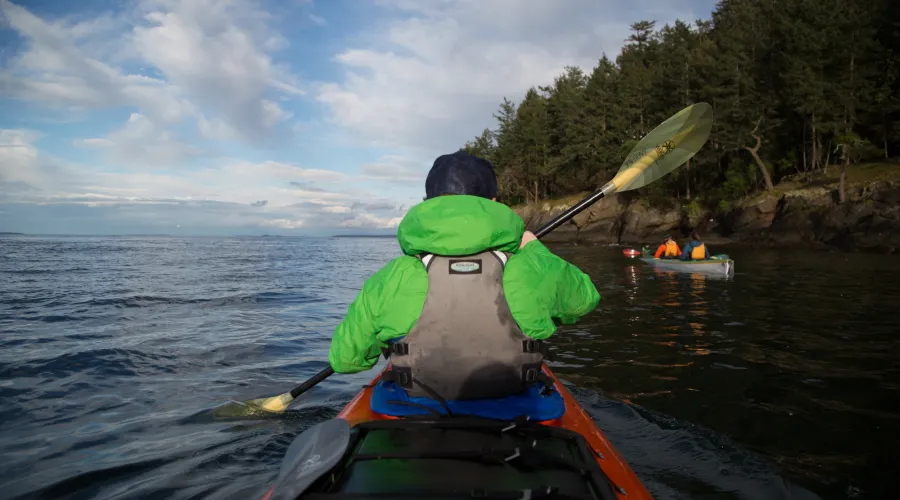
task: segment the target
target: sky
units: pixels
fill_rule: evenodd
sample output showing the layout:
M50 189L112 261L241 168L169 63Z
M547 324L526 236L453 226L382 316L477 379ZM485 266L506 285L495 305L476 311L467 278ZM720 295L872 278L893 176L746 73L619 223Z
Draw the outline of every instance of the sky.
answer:
M530 86L551 84L568 64L590 71L604 54L614 59L627 37L631 22L655 19L658 28L679 18L687 22L709 18L715 0L161 0L0 0L0 231L46 234L253 234L314 235L394 231L407 210L424 197L424 179L435 157L455 151L487 127L495 127L494 113L504 96L519 103Z

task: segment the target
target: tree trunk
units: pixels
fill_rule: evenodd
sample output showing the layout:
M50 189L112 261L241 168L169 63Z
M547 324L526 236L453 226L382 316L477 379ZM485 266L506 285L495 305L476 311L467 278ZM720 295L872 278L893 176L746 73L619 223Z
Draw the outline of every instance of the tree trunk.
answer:
M756 133L763 118L760 118L750 135L756 140L756 144L752 147L744 147L753 157L761 172L766 186L766 190L770 191L774 190L774 186L772 182L770 174L765 165L758 154L758 150L761 148L761 137Z
M819 164L818 159L817 140L817 136L815 122L815 113L813 113L811 125L812 129L812 169L814 170L818 168Z
M758 166L763 176L767 191L772 191L774 188L770 175L767 169L761 159L757 153L758 146L754 148L745 148L750 152Z
M849 163L850 156L847 152L847 146L845 145L843 152L844 157L840 167L839 199L839 204L844 204L846 201L846 192L845 185L846 171L846 167Z
M685 169L686 185L686 199L689 200L691 199L690 180L689 174L690 172L690 159L688 159L686 165Z
M803 170L805 173L808 169L807 159L806 140L806 129L805 124L802 128L802 162Z

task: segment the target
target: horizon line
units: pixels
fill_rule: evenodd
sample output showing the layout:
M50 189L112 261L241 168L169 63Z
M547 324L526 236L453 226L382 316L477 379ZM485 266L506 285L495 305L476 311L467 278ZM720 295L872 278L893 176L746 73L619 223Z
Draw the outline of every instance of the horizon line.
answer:
M214 238L237 237L267 237L290 238L320 238L343 237L396 237L397 233L376 233L372 234L358 233L342 234L344 233L318 234L253 234L245 233L223 234L182 234L160 233L109 233L105 234L101 233L29 233L10 231L0 231L0 237L5 236L42 236L65 237L185 237L189 238L194 237Z

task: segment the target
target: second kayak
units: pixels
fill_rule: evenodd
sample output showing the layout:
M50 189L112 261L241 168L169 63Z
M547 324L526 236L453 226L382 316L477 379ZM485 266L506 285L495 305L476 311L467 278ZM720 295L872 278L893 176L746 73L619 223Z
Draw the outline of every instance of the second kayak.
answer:
M262 500L296 499L393 498L442 499L446 498L523 499L588 499L617 500L652 499L651 495L592 419L545 364L542 371L552 380L552 389L564 404L563 415L537 423L525 418L496 419L453 411L442 401L440 411L424 407L423 414L397 417L373 411L373 404L378 405L375 388L381 381L380 374L357 394L335 418L316 425L299 435L287 451L278 479Z
M699 260L683 261L679 259L661 259L650 257L641 257L640 260L653 266L665 269L685 272L722 275L730 277L734 275L735 268L734 261L726 255L720 256L713 256L713 258L705 260Z

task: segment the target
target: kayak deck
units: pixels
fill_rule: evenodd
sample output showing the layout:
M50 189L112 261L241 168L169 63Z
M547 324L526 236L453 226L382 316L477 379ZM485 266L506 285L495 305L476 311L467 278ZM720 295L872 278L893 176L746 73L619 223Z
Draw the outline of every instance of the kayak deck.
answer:
M334 500L344 498L420 498L424 499L457 498L540 498L617 500L615 486L595 460L596 456L583 437L574 432L527 422L511 426L508 422L469 417L428 417L382 420L359 424L353 429L354 437L349 446L351 451L330 475L311 487L302 498L309 500Z
M563 432L567 431L583 438L586 447L593 451L593 455L597 465L613 486L614 498L623 499L652 499L649 493L628 465L594 423L592 419L577 402L571 394L545 365L544 372L554 380L554 387L563 397L565 404L565 412L561 418L528 425L553 429ZM373 381L355 396L336 417L347 421L351 427L363 429L378 425L387 426L419 420L434 425L435 419L409 418L399 418L377 413L371 410L372 387L380 381L380 373ZM491 481L487 484L481 483L480 488L501 486L500 476L490 475ZM607 495L599 496L587 496L573 492L574 496L562 496L558 498L609 498ZM437 418L446 425L455 421L460 422L467 417ZM515 489L522 489L521 481L514 481L510 478L509 484L515 485ZM507 426L512 423L500 421L490 421L495 425ZM427 478L430 473L422 470L420 475ZM421 462L409 470L419 470ZM441 498L433 495L426 498ZM487 419L479 419L483 424ZM557 498L553 495L546 498Z

